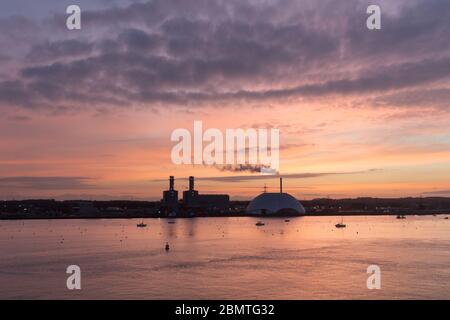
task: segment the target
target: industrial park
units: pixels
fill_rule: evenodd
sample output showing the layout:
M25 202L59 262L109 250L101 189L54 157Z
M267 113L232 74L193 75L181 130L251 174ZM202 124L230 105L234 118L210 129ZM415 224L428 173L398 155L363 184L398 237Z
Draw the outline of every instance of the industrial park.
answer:
M67 200L59 201L51 199L8 200L0 201L0 220L29 219L74 219L81 218L85 219L144 218L178 218L259 216L267 217L312 216L393 215L434 215L450 213L450 198L443 197L373 198L368 197L351 199L338 199L322 198L300 201L292 195L283 191L283 178L279 177L279 192L268 192L266 187L250 201L241 201L231 200L229 194L204 194L195 188L195 178L190 175L188 190L183 191L181 198L175 186L176 177L170 176L168 182L168 188L162 192L161 201L113 200L100 201L96 200Z
M189 176L189 189L183 192L183 196L181 202L178 198L178 192L175 188L175 180L174 176L170 176L169 181L169 190L164 191L159 212L165 216L173 217L180 216L194 216L203 215L206 213L212 214L225 213L230 211L230 199L229 195L212 194L200 194L194 187L194 176ZM305 210L298 200L286 193L283 193L282 186L282 179L280 176L280 191L277 193L269 193L265 191L250 202L245 211L248 215L298 215L305 214Z

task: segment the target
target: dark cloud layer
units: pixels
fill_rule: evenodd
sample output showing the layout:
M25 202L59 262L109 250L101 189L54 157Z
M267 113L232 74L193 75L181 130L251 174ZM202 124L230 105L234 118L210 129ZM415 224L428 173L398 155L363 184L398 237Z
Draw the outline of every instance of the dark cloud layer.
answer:
M238 183L247 181L260 180L266 180L272 177L276 177L278 176L266 175L261 174L259 175L233 176L206 177L202 178L198 178L198 180L208 181L225 182L234 182ZM308 173L296 173L284 174L281 176L287 178L302 179L315 178L320 177L338 175L348 175L368 173L376 171L376 169L372 169L364 171L342 172L330 172Z
M93 48L93 44L77 40L59 40L61 41L47 42L43 43L32 46L26 58L32 62L36 62L53 61L60 58L69 58L82 55L87 55L91 53Z
M83 12L83 29L76 34L61 31L64 25L64 15L51 17L38 28L47 28L47 39L30 40L32 31L38 24L29 17L16 17L0 20L6 35L14 33L22 21L18 47L31 43L22 60L16 59L7 63L16 64L16 74L0 83L0 105L30 108L79 108L175 105L195 105L254 100L279 100L307 97L317 98L329 95L389 94L402 89L420 90L422 86L448 81L450 76L450 43L448 35L450 28L450 2L437 0L396 1L396 6L383 1L383 30L370 32L365 26L366 11L369 1L364 0L332 1L292 0L256 1L220 0L156 0L100 10ZM447 109L447 104L437 102L433 106ZM0 44L10 43L7 36L2 36ZM396 103L391 97L390 104Z
M422 193L428 196L449 196L450 194L450 190L437 190L439 191L426 192Z
M200 181L205 181L226 182L235 183L248 181L261 180L265 180L273 178L278 178L280 175L273 175L256 174L252 175L228 176L202 177L195 178ZM360 171L338 172L328 172L306 173L294 173L284 174L280 176L287 178L302 179L314 178L326 176L339 175L349 175L370 173L378 170L376 169L369 169L371 170ZM153 180L150 182L161 182L168 181L165 179L161 180ZM186 180L189 178L176 178L179 180Z
M89 183L90 178L82 177L27 177L24 176L20 177L8 177L0 178L0 189L7 190L21 189L46 190L63 190L84 189L88 189L94 187L93 185Z

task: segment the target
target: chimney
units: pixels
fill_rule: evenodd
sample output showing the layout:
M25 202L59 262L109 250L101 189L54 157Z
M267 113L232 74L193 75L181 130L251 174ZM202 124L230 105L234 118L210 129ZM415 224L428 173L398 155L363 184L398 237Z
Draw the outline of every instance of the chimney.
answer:
M283 188L282 183L282 177L280 177L280 193L283 193L282 186Z
M193 191L194 189L194 178L195 177L191 176L189 178L189 191Z
M170 180L169 186L169 190L172 191L174 190L174 176L170 176L169 182Z

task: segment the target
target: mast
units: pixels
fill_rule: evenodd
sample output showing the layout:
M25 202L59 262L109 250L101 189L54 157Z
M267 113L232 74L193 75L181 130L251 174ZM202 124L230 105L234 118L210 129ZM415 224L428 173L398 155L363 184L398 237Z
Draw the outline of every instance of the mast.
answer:
M170 176L169 181L169 191L174 191L174 176Z
M280 177L280 193L283 193L282 188L282 177Z

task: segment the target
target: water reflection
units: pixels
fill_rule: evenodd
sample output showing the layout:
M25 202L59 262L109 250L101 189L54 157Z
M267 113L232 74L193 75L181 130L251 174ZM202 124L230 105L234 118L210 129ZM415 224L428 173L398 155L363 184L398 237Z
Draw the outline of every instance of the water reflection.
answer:
M137 220L130 219L100 220L0 221L0 249L2 256L0 263L0 298L73 298L72 293L64 290L65 269L68 264L79 264L83 269L84 289L77 295L84 298L228 298L249 299L264 298L287 299L314 298L450 298L450 221L442 217L408 217L404 220L398 220L393 217L346 217L347 229L335 229L336 217L311 217L284 219L263 219L264 226L256 227L257 218L241 218L144 219L147 228L136 228ZM373 293L365 289L366 269L369 264L379 264L383 273L383 290ZM170 242L170 251L166 252L164 248L166 241ZM113 282L115 290L108 290Z

